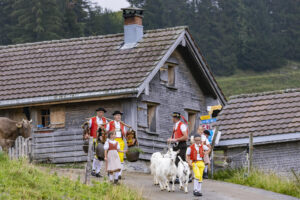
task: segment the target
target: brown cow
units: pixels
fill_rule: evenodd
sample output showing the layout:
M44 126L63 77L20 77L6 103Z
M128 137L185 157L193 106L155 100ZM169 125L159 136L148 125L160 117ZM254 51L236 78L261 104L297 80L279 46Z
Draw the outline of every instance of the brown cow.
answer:
M3 150L7 152L9 148L13 146L15 141L18 136L22 136L22 137L26 138L30 137L31 133L31 124L32 120L29 121L24 119L20 122L15 121L8 118L2 117L0 117L0 146L1 146Z

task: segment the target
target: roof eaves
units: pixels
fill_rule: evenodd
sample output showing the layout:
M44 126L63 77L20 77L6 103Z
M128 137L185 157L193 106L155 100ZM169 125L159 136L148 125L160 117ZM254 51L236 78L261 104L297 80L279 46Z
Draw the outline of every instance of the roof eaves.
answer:
M226 103L227 101L225 96L219 86L210 69L199 48L195 42L192 36L187 29L187 33L186 35L191 45L191 47L194 52L196 56L199 60L201 65L205 66L204 67L204 72L208 79L211 86L217 95L223 106L227 104Z
M135 94L138 92L136 88L128 88L126 89L113 90L83 93L72 94L60 95L51 96L37 97L31 98L17 99L0 101L0 108L10 107L24 105L29 105L43 103L55 102L59 102L71 100L82 99L92 98L99 97L106 97L119 95L126 94Z
M285 142L296 141L300 140L300 132L295 132L297 133L278 134L274 135L260 136L254 136L253 139L253 144L256 145L266 144L277 143ZM235 139L223 140L221 138L220 142L215 146L220 147L230 147L245 146L249 144L249 138L239 138Z

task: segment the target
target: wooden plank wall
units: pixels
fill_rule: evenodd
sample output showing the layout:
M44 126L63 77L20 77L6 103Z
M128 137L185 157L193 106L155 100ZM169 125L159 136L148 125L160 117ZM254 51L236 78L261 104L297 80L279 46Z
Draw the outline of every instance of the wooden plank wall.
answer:
M171 116L172 112L180 112L188 121L188 115L189 111L194 111L195 115L193 120L195 120L193 131L189 133L189 136L194 135L199 125L199 116L206 113L207 102L206 101L206 97L195 80L187 64L177 51L171 57L175 59L178 63L175 67L175 84L171 87L167 85L168 81L167 76L168 76L166 68L160 70L149 84L149 95L143 94L139 98L137 104L138 104L137 123L138 136L139 144L145 153L140 157L148 161L153 153L158 151L163 152L167 147L167 140L172 134L173 124ZM157 105L156 109L156 131L154 132L149 130L147 119L147 104L153 104Z
M82 148L83 144L82 135L82 129L69 129L67 130L57 130L52 133L34 134L33 139L33 159L35 162L56 163L69 163L87 161L87 155Z

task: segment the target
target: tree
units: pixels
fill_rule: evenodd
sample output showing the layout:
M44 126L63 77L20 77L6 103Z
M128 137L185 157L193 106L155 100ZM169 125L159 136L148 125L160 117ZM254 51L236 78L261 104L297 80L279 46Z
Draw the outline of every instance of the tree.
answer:
M13 10L10 15L11 19L15 19L13 23L10 25L10 29L9 36L13 43L19 43L39 41L55 39L60 39L61 35L62 25L61 14L56 3L56 0L44 0L43 3L39 0L26 1L24 0L14 0L12 4Z

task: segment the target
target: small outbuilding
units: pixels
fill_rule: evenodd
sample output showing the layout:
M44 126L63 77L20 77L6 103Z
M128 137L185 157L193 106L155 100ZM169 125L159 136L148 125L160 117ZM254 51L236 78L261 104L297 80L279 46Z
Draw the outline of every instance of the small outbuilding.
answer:
M247 165L246 153L247 155L247 146L249 143L249 134L253 133L254 148L253 155L253 165L258 168L266 170L272 170L280 173L284 172L286 173L292 170L300 172L300 89L288 89L288 90L251 94L242 95L231 97L228 103L218 117L218 123L219 129L222 133L220 141L216 147L225 151L225 155L229 158L229 164L233 167L241 167Z

